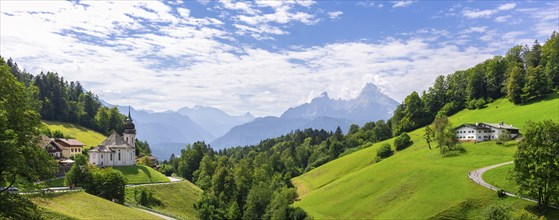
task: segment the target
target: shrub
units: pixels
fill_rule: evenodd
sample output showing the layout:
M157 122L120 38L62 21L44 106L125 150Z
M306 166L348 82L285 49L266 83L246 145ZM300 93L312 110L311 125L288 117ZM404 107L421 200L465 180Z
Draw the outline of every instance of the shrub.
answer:
M511 212L510 208L505 207L500 205L492 205L488 207L485 212L484 219L499 220L507 220L511 219Z
M502 189L498 190L497 191L497 196L500 198L507 196L506 195L505 191Z
M385 142L377 151L377 156L381 158L385 158L390 157L393 153L393 152L390 145L386 143Z
M477 100L475 104L475 106L477 109L481 109L485 107L486 103L486 101L482 98L481 98Z
M405 149L413 143L411 140L410 136L405 132L404 132L394 139L394 143L395 149L398 151Z

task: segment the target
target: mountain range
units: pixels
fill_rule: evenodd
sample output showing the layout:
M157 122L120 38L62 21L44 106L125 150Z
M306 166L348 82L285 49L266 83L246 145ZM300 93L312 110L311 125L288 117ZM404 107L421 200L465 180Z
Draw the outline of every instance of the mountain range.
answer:
M218 138L210 144L214 149L219 149L227 147L257 144L264 139L280 136L288 133L297 129L301 130L306 128L321 129L332 131L340 127L343 132L347 132L351 124L355 124L362 125L367 122L390 118L399 103L384 94L373 83L367 83L357 98L345 100L330 98L326 92L315 98L310 103L306 103L296 107L290 108L279 117L268 117L258 118L251 122L234 127L224 135Z
M249 113L239 116L232 116L219 109L205 106L185 107L176 111L158 112L129 108L138 133L137 139L149 141L153 155L161 159L166 159L172 154L179 154L186 144L201 141L208 143L215 149L256 144L265 139L280 136L298 129L302 130L307 128L322 129L333 131L339 126L344 133L348 131L351 124L362 125L367 122L390 118L398 103L391 98L385 95L372 83L368 83L356 98L344 100L330 98L326 92L311 100L311 102L287 109L280 117L270 116L256 118ZM128 115L128 107L120 106L119 111L123 114ZM105 106L113 106L108 103L101 101Z

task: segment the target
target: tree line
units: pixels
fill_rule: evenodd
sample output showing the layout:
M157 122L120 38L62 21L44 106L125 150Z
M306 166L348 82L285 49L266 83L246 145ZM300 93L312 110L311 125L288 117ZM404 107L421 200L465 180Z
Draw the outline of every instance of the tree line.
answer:
M79 81L67 81L56 73L51 72L41 73L35 76L19 68L18 64L9 58L6 63L17 80L28 87L35 87L39 90L35 97L39 101L39 105L36 110L40 113L41 119L45 120L67 122L81 125L109 136L111 130L116 130L121 134L125 116L119 113L116 107L104 107L96 95L90 91L85 91Z
M558 32L553 32L543 46L536 40L531 47L518 45L509 49L505 56L496 56L466 70L457 71L446 76L438 76L433 84L427 91L423 91L421 96L415 91L406 97L403 103L397 107L391 120L392 126L392 132L394 136L398 135L403 132L408 132L431 123L437 115L444 115L449 116L465 108L472 109L482 108L493 100L506 97L515 104L526 104L539 99L545 95L559 88L559 36Z

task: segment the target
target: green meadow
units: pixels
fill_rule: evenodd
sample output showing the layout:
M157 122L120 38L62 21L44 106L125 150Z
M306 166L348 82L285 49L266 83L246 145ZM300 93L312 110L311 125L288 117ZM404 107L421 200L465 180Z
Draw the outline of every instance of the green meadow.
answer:
M494 141L478 143L462 143L468 152L458 156L444 158L439 155L438 149L429 150L428 146L423 137L424 131L422 127L409 133L414 143L408 148L382 161L375 163L376 150L385 142L393 144L393 139L374 144L370 147L345 156L321 166L292 180L297 187L300 197L294 205L305 209L309 214L318 219L331 218L421 219L432 218L454 218L458 219L473 218L480 213L490 204L497 203L519 208L529 207L531 203L518 199L496 199L496 193L477 184L468 178L468 172L483 167L512 160L516 149L515 144L497 145ZM523 106L515 106L506 100L502 99L490 104L485 108L477 110L464 110L449 118L455 126L464 123L487 122L497 123L503 121L507 124L511 124L522 129L525 123L530 120L538 121L546 119L559 120L559 96L555 94L541 101ZM556 217L557 213L553 212L549 214Z
M36 197L32 198L32 201L44 210L47 218L51 217L54 219L161 219L158 217L142 211L118 204L89 194L84 192L75 192L73 193L67 193L55 194L44 197Z
M150 183L154 183L169 182L169 180L166 176L150 167L141 165L137 165L133 166L116 166L111 168L122 173L127 179L127 184L135 184Z
M507 191L512 193L517 194L519 187L515 182L513 178L514 164L509 164L507 165L501 166L487 171L483 174L482 178L488 183L500 189L503 189Z
M93 146L96 146L102 143L106 138L105 136L97 132L78 125L63 122L47 121L43 121L46 126L52 131L58 130L62 132L65 136L69 136L78 140L86 145L84 148L88 149Z
M142 189L152 193L154 198L160 201L162 204L155 206L151 206L149 207L161 212L166 213L185 219L198 219L198 214L194 207L194 203L200 199L202 194L202 190L187 180L181 182L161 185L151 185L126 188L126 203L132 204L136 204L134 197L134 191Z

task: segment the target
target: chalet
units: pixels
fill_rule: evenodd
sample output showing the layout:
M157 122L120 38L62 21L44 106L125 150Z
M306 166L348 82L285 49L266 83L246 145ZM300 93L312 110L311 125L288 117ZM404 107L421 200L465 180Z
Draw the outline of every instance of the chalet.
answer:
M67 158L69 158L73 156L82 154L83 147L86 145L75 139L55 138L54 141L56 143L61 147L62 151L62 157Z
M44 136L41 136L41 138L39 142L39 146L43 149L47 151L47 153L56 159L60 159L62 156L62 149L60 145L55 142L54 143L54 139Z
M136 164L135 151L135 139L136 131L129 111L128 117L125 121L124 127L124 131L122 136L115 131L105 140L100 145L93 147L89 150L89 161L93 164L97 166L103 167L108 166L130 166Z
M480 141L494 140L498 139L499 135L507 131L510 135L510 138L516 138L519 134L519 129L511 125L507 125L502 122L498 124L490 123L463 124L455 128L456 135L459 141L463 142L465 141L482 142Z
M75 155L82 154L82 148L86 145L81 142L75 139L54 138L49 138L45 136L42 136L39 142L39 146L44 149L52 156L56 159L65 158L69 158Z

